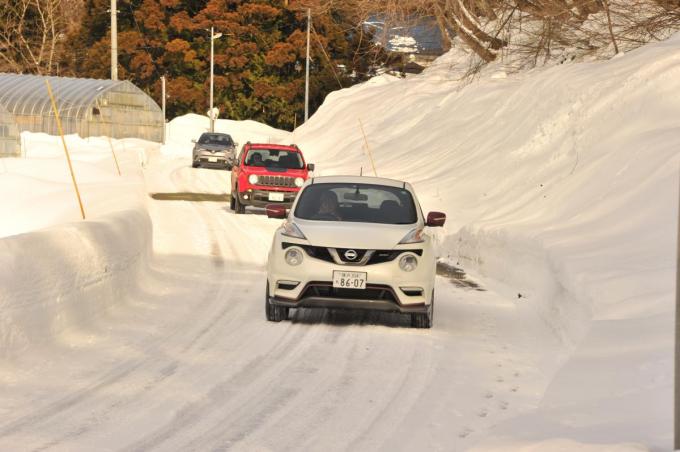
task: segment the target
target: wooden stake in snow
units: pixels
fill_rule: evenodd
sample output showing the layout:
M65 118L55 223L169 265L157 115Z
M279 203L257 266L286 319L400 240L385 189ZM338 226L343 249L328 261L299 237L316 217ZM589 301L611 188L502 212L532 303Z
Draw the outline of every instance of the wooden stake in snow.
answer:
M70 173L83 220L87 218L86 217L82 201L71 162L70 155L68 151L59 115L56 103L52 91L51 86L48 79L44 79L51 102L58 129L66 156Z
M676 257L677 261L676 268L676 292L675 335L675 344L674 391L674 450L680 450L680 186L679 184L678 197L678 204L679 208L678 212L677 235L677 246Z
M121 173L119 165L115 151L110 137L108 137L108 140L113 157L117 171L119 176L121 176Z
M364 140L366 151L369 157L370 162L375 176L377 177L377 172L375 166L370 148L367 139L363 125L363 124L360 118L358 118L359 123L360 127Z

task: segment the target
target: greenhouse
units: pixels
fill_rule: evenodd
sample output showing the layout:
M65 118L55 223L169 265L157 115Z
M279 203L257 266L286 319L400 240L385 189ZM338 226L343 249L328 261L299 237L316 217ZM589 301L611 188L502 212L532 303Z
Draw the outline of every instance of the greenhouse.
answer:
M129 138L133 137L158 142L162 140L164 121L161 109L149 96L129 81L121 81L38 76L34 75L0 74L0 141L0 154L7 155L6 149L12 149L12 138L18 144L18 131L42 132L53 135L58 135L58 129L45 81L49 80L54 95L62 125L65 134L78 134L82 137L97 136L109 136L115 138ZM18 154L18 146L13 153Z
M16 156L20 155L20 136L14 116L1 105L0 106L0 157L12 156Z

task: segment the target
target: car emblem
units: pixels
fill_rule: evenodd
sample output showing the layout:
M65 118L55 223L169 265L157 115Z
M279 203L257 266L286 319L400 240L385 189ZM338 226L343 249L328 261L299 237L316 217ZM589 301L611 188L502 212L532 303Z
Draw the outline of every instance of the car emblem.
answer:
M350 261L353 261L357 259L358 255L357 251L350 249L345 252L344 255L345 258Z

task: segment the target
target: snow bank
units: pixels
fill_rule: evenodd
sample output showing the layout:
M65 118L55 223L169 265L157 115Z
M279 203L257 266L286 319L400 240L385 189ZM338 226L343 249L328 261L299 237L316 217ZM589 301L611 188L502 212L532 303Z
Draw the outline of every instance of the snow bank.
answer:
M524 419L497 427L498 434L535 439L565 437L597 442L625 441L642 442L660 450L669 446L671 427L672 318L674 291L680 124L680 34L665 42L652 44L606 62L564 65L503 78L488 74L469 86L445 79L441 67L417 77L362 85L330 94L318 112L295 133L309 160L318 163L319 174L372 174L359 123L363 123L378 175L409 180L416 188L426 209L447 211L449 219L441 238L441 254L482 278L491 278L519 304L531 306L572 353L546 394L543 405Z
M74 347L87 343L91 323L106 310L116 305L136 286L138 273L144 269L151 251L151 225L148 215L143 210L133 209L112 214L103 219L69 224L0 239L0 350L1 359L11 359L32 346L41 345L48 348L57 344Z
M81 219L79 208L74 192L71 178L61 142L58 137L24 132L22 136L24 158L10 158L0 159L0 191L4 194L0 206L0 238ZM66 139L88 219L98 218L109 213L132 208L145 209L145 194L142 170L148 150L159 145L134 139L112 140L110 145L107 138L95 138L83 139L76 135L68 135ZM111 150L112 145L122 172L119 176Z
M145 266L151 250L151 223L146 208L146 195L141 167L147 150L158 145L137 140L112 140L122 175L118 175L108 139L96 138L86 140L74 135L67 139L87 218L82 221L60 139L42 134L23 133L22 138L26 158L0 159L0 187L4 194L0 209L0 353L5 360L14 357L30 346L40 343L48 347L56 344L77 345L82 341L92 321L103 312L120 301L136 282L137 273Z

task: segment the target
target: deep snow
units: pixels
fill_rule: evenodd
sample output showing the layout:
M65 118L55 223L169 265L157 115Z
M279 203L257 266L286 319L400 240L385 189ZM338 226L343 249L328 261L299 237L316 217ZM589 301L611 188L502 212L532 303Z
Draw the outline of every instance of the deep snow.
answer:
M511 76L489 73L469 86L447 79L441 64L420 76L401 80L384 76L357 87L333 93L308 123L291 134L251 122L217 121L217 130L232 133L236 141L297 141L320 174L372 172L358 123L361 118L379 175L410 180L426 210L446 210L449 224L438 234L442 258L465 268L487 291L462 290L439 278L436 328L427 332L402 329L399 318L304 312L279 325L264 323L261 304L264 259L276 223L256 214L235 217L222 202L155 201L145 193L228 193L227 172L190 169L191 140L207 128L207 118L193 115L173 120L164 147L133 140L115 141L124 176L116 175L107 140L70 137L89 219L81 223L58 139L26 133L29 158L1 160L0 185L8 195L0 205L0 351L0 449L102 449L316 449L557 450L624 450L670 450L671 424L672 331L680 129L680 35L605 62L568 65Z

